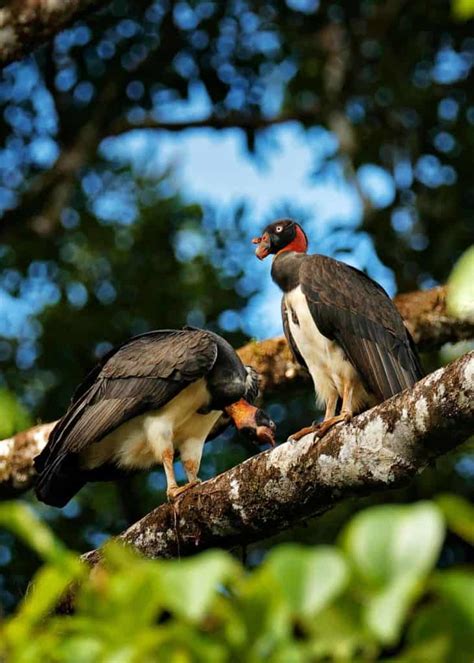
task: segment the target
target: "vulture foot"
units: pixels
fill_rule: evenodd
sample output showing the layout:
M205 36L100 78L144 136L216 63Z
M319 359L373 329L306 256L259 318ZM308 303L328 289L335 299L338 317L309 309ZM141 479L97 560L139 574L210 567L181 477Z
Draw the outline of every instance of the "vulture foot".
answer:
M352 413L342 413L340 414L329 418L320 423L317 427L317 429L315 432L314 439L320 438L319 439L323 438L332 427L339 423L348 423L352 418Z
M352 418L352 413L342 413L336 416L332 417L318 423L314 422L311 426L305 427L293 434L287 439L291 440L298 441L303 437L312 433L313 435L313 440L319 439L323 438L332 427L339 423L348 423Z
M293 434L289 436L288 440L299 441L303 437L309 434L313 433L315 434L319 430L320 424L314 423L311 426L305 427L301 429Z
M197 478L195 480L191 481L186 484L182 486L172 486L168 488L167 493L168 501L173 502L185 492L201 482L201 480Z

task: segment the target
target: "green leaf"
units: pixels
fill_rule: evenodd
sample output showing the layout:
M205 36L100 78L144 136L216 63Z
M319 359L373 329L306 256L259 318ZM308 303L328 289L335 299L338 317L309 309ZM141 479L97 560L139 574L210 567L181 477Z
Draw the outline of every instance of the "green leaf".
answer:
M452 7L453 13L456 18L460 20L468 20L474 16L474 0L453 0Z
M474 246L471 246L460 258L453 269L447 283L448 288L447 295L447 312L456 317L474 322Z
M444 536L444 524L439 509L427 501L409 506L396 506L388 505L371 508L357 515L345 530L342 539L343 546L352 562L356 573L364 583L366 595L365 620L382 643L391 644L397 640L409 609L423 589L426 576L436 563Z
M448 601L455 605L458 610L463 613L466 620L470 622L470 628L472 633L474 633L474 572L459 570L449 570L438 574L434 582L434 587L436 591Z
M5 389L0 389L0 439L9 437L18 431L26 428L31 425L31 419L26 409L22 406L14 395L9 391Z
M441 510L447 522L448 528L460 537L472 545L474 545L474 507L465 499L459 496L452 494L444 494L437 497L435 501Z
M409 628L407 640L409 648L420 648L434 641L442 639L442 645L444 649L444 656L437 659L407 659L411 662L416 663L427 660L442 663L450 662L461 663L472 663L472 654L474 650L474 629L471 620L466 618L465 612L459 609L456 601L445 599L440 595L433 597L431 601L421 606L414 616ZM467 591L470 587L466 587L466 597L469 598ZM442 572L438 575L442 575L447 572Z
M302 618L312 616L331 602L345 588L348 578L347 564L342 554L334 548L327 546L320 546L316 548L310 548L299 545L290 544L281 546L269 554L264 563L264 567L272 574L274 585L279 587L293 614Z
M375 639L367 627L362 621L360 607L354 599L346 593L334 603L322 611L310 625L311 641L310 650L315 660L353 661L357 660L370 661L375 660L379 648Z
M446 636L442 635L425 641L419 644L409 647L395 658L391 658L386 662L395 663L446 663L449 659L449 640Z
M239 566L228 553L216 550L203 553L195 558L178 561L159 562L160 575L159 580L163 601L169 610L181 616L193 621L201 619L209 609L218 588L239 575Z
M37 518L33 512L26 504L14 501L11 501L0 504L0 524L14 533L20 538L41 557L45 560L59 564L63 563L67 564L71 558L71 554L67 550L54 536L49 528Z
M15 617L6 622L3 635L9 646L21 648L24 641L35 635L34 629L56 606L70 584L77 581L85 576L86 569L79 559L70 560L69 569L59 568L49 565L44 566L36 575Z

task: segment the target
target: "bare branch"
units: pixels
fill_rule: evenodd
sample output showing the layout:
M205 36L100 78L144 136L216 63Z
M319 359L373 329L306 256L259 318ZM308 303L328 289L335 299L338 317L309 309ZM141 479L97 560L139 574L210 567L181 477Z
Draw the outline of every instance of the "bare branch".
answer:
M260 454L214 478L184 493L178 503L161 505L120 535L120 539L130 544L147 557L177 557L215 546L228 548L258 540L282 530L302 519L322 513L349 496L364 495L398 486L409 480L437 457L455 448L474 432L474 351L438 370L415 385L413 389L401 393L355 418L351 423L336 427L320 441L313 441L311 434L298 442L289 441L272 450ZM82 558L92 565L101 559L99 551L91 551Z
M84 15L96 10L108 4L110 0L10 0L6 5L0 9L0 68L27 55L38 46Z
M405 294L395 298L395 302L421 349L439 348L445 343L474 338L474 325L449 316L446 311L446 287L439 287L430 290ZM32 465L34 456L38 454L46 443L52 424L45 424L23 432L6 440L0 441L0 493L18 493L28 489L33 481L34 473ZM248 343L237 351L244 363L254 366L261 376L262 391L267 392L286 387L306 378L305 372L294 363L284 337Z

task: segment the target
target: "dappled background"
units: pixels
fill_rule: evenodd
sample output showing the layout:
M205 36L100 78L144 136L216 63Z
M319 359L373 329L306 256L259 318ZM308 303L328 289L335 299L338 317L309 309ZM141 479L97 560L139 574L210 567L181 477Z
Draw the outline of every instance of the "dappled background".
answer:
M256 261L249 239L276 216L291 215L303 222L312 250L340 258L366 271L392 294L445 282L456 260L474 239L474 85L474 34L472 22L455 15L448 0L407 2L400 0L249 2L155 2L115 0L104 11L67 29L29 58L5 68L0 79L0 438L33 423L58 418L68 403L72 390L94 361L125 337L151 329L192 324L217 330L238 347L251 337L262 338L280 333L279 295L269 277L269 264ZM164 500L164 480L160 470L121 483L87 487L63 510L54 510L26 497L68 545L82 552L95 546ZM408 489L342 505L305 527L285 533L280 539L332 543L350 514L374 501L413 501L447 492L473 496L474 459L468 446L426 471ZM0 533L0 599L9 611L21 596L38 560L8 533ZM266 407L280 427L280 439L315 417L310 388L269 395ZM231 434L207 446L201 476L215 475L256 451ZM470 547L460 536L449 534L439 564L448 566L469 561ZM272 541L238 552L248 565L256 564ZM441 364L447 354L424 356L427 370Z

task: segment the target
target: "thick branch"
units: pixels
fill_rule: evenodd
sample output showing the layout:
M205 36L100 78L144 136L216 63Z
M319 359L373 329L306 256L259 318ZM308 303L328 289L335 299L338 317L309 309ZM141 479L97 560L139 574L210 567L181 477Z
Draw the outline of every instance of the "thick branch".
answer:
M9 438L0 441L0 498L4 499L10 496L28 489L31 485L35 474L33 463L34 457L39 454L46 444L50 433L56 422L43 424L17 434Z
M34 49L72 23L85 15L108 4L110 0L12 0L0 9L0 68L31 53Z
M445 343L474 337L474 324L460 321L447 315L445 303L446 297L446 287L439 287L428 291L408 293L395 298L395 302L411 330L421 350L438 348ZM35 475L32 466L33 459L46 443L52 424L44 424L0 442L0 495L6 493L19 493L29 488ZM244 362L255 367L260 372L262 391L270 391L286 387L305 377L305 372L294 363L284 337L257 342L251 342L237 351Z
M336 503L350 496L363 495L397 486L409 480L435 458L453 449L474 432L474 351L421 380L412 390L403 392L355 418L352 423L333 428L322 441L313 441L311 434L298 442L286 442L275 449L260 454L185 493L176 505L162 504L118 537L148 557L177 557L215 546L227 548L252 542L276 533L301 520L328 510ZM97 550L83 556L92 565L101 558Z

